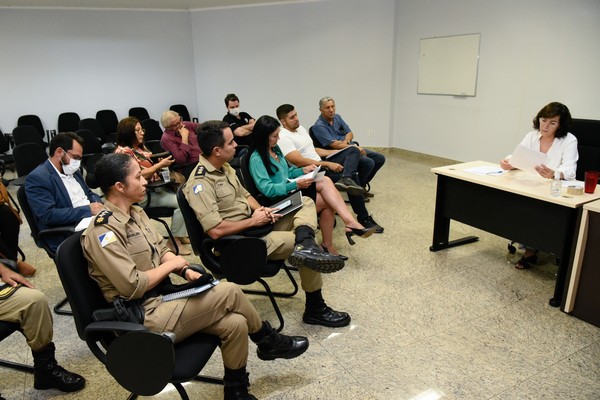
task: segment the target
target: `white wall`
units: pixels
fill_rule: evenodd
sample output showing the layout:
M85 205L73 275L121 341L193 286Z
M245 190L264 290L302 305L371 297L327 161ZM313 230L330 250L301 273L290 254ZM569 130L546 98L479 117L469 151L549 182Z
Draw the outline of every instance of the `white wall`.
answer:
M11 131L16 125L18 117L25 114L38 114L42 120L45 129L57 129L57 116L64 111L75 111L83 118L95 117L96 111L106 108L114 109L119 118L126 117L130 107L139 106L146 107L153 118L159 119L161 113L174 103L186 104L192 114L196 114L196 95L190 21L190 13L181 12L20 9L0 9L0 110L0 128L4 132Z
M275 116L276 107L284 103L292 103L299 113L301 124L307 128L313 124L319 115L318 100L325 95L335 97L338 111L358 136L361 143L385 147L389 145L391 87L393 56L394 1L335 0L320 2L201 11L192 13L192 23L198 91L198 102L201 118L222 118L226 111L223 99L227 93L234 92L240 97L241 108L256 118L264 114ZM373 130L373 137L366 137L369 129Z
M397 20L398 35L395 102L393 106L394 126L392 146L460 160L482 159L494 162L512 151L514 147L532 127L532 119L543 105L551 101L560 101L567 105L574 117L600 119L600 22L600 2L596 0L507 0L492 2L472 0L431 0L427 1L398 1ZM461 34L481 33L479 72L476 97L429 96L416 94L417 64L420 38Z
M531 118L549 100L567 103L574 117L600 119L600 23L600 2L596 0L506 0L499 2L471 0L329 0L312 2L188 12L0 9L0 129L11 131L19 115L34 112L42 117L46 129L56 129L56 117L63 111L78 111L82 117L92 117L99 108L114 108L122 118L130 106L145 106L156 119L170 104L184 102L199 119L219 119L226 113L222 98L231 91L240 95L242 108L257 117L263 114L274 115L276 106L288 102L297 106L303 126L310 126L318 116L317 101L326 94L336 98L338 110L365 145L402 148L459 160L483 159L493 161L509 153L531 127ZM465 98L416 94L419 38L481 32L481 50L477 96Z

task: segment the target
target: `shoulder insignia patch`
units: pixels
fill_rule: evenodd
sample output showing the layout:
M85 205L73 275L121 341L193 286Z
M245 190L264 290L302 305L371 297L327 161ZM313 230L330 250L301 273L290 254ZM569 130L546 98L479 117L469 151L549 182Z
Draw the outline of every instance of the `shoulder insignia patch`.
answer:
M98 236L98 240L102 248L103 248L109 244L116 241L117 239L113 231L109 231L107 232L102 234Z
M103 210L99 213L98 213L94 221L94 226L96 226L108 223L108 219L111 214L112 216L112 212L107 210Z
M201 192L203 191L203 186L200 182L200 184L198 184L193 187L193 191L195 195L197 195Z
M195 177L200 177L205 176L206 172L206 168L203 165L199 165L197 168L195 173Z

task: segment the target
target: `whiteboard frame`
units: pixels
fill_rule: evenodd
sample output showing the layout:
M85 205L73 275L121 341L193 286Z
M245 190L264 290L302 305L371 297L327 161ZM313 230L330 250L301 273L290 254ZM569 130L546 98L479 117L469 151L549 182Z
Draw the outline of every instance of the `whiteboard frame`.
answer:
M479 33L437 37L420 39L418 71L417 94L442 95L448 95L466 97L476 97L481 37Z

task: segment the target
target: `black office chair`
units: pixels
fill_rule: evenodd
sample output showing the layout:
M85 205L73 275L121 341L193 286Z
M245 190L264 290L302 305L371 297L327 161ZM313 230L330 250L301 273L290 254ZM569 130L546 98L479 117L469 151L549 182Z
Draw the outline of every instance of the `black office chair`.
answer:
M18 118L17 126L28 125L34 127L42 139L46 136L48 144L51 139L49 133L47 135L40 118L36 115L24 115Z
M162 224L165 229L173 247L175 254L179 254L179 249L174 236L168 224L163 218L172 218L174 213L175 209L167 207L163 207L151 206L151 200L153 191L152 188L152 184L148 184L146 193L147 197L147 201L144 210L150 219L157 221Z
M58 121L58 133L65 132L76 132L79 128L79 124L80 118L78 114L74 112L66 112L59 114Z
M206 234L184 194L182 185L177 192L177 197L180 209L183 215L194 254L199 256L203 264L215 277L222 278L239 285L248 285L257 282L264 286L265 291L245 290L243 293L268 296L279 321L278 332L284 328L284 319L274 297L293 297L298 291L297 283L283 260L268 260L265 242L260 238L269 233L272 226L267 226L263 229L256 229L252 231L247 231L242 234L232 235L215 240ZM293 292L273 292L263 278L274 277L282 268L285 272L293 286Z
M177 112L184 122L185 121L192 121L190 114L186 106L182 104L175 104L170 106L170 110ZM198 122L198 118L194 118L194 122Z
M37 143L25 143L17 146L13 149L13 155L17 176L23 177L30 173L34 169L48 158L48 156L44 148Z
M578 139L578 150L579 158L577 164L576 179L583 181L585 178L585 171L600 171L600 120L582 119L572 119L571 133Z
M107 138L110 142L115 143L116 139L116 132L119 120L116 114L113 110L106 109L104 110L99 110L96 114L96 120L100 123Z
M92 118L82 119L79 123L80 129L86 129L92 132L94 136L98 139L101 145L102 151L106 154L112 153L114 151L115 147L114 143L111 140L105 133L101 125L96 119Z
M29 125L21 125L14 128L12 133L15 146L26 143L37 143L44 148L48 146L48 143L44 142L42 138L38 133L34 127Z
M0 342L9 336L13 333L20 330L19 325L15 323L3 321L0 321ZM23 364L3 359L0 359L0 366L25 372L33 373L33 366Z
M94 321L93 314L96 310L109 308L110 304L106 302L98 285L88 274L88 263L84 256L80 243L81 231L66 240L59 246L56 259L57 268L63 287L72 306L75 325L80 339L84 340L95 357L104 364L110 374L123 387L133 393L128 398L136 398L140 395L149 396L157 394L169 383L173 384L183 399L190 399L181 383L193 380L222 384L222 380L198 375L220 344L218 337L201 333L197 333L177 344L173 343L174 335L170 333L159 334L149 331L144 325L130 322L112 321Z
M3 176L5 171L4 168L9 165L14 171L14 159L12 153L9 154L9 150L12 148L11 143L9 139L11 136L4 134L0 129L0 160L3 164L2 174Z
M55 259L56 255L54 251L49 247L45 240L55 235L73 234L75 226L64 226L49 228L50 229L39 230L35 217L28 202L25 190L25 185L19 187L17 193L17 197L31 231L31 235L38 248L44 249L49 257L56 263ZM67 303L67 298L64 298L55 305L53 309L56 314L61 315L73 315L72 312L64 309Z
M83 139L83 143L82 147L83 149L82 153L84 158L92 154L103 153L102 145L100 140L91 130L87 129L80 129L74 132Z
M142 127L145 131L144 138L144 142L157 140L160 141L163 134L163 130L161 129L159 124L157 120L151 119L146 119L140 121Z
M143 107L133 107L129 109L129 111L128 115L131 116L135 117L140 121L141 121L152 118L149 115L148 111Z

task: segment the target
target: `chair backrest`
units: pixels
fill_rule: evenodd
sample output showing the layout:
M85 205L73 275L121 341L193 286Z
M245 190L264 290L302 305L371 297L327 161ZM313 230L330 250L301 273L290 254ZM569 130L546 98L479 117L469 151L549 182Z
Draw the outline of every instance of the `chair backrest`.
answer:
M149 140L144 143L148 150L153 154L157 154L164 153L165 151L162 147L160 143L160 140Z
M100 123L94 118L86 118L79 121L79 129L87 129L91 131L99 140L101 144L106 143L108 139L106 134Z
M88 129L80 129L74 132L83 139L83 154L86 155L98 153L102 153L102 146L100 141L92 131Z
M177 199L179 207L186 225L190 242L195 255L200 255L200 244L205 236L204 231L194 211L189 204L185 196L184 191L185 183L177 189Z
M19 117L17 125L20 126L25 125L33 126L41 138L45 138L45 131L43 127L42 123L40 119L37 115L24 115L20 117Z
M10 148L10 144L8 140L5 136L0 129L0 153L4 153L8 151Z
M111 134L115 133L119 122L118 118L115 112L109 109L99 110L96 114L96 119L101 125L106 136L110 138Z
M65 132L76 132L79 128L79 124L80 118L78 114L74 112L63 112L58 117L58 133Z
M170 110L177 112L184 121L191 121L191 118L188 110L186 106L182 104L176 104L170 106Z
M19 125L13 129L13 138L15 146L26 143L36 143L43 147L45 144L42 138L38 133L34 127L30 125Z
M59 276L64 289L72 309L76 328L79 336L83 340L85 340L85 329L89 324L93 322L93 312L99 309L109 307L97 283L89 276L88 269L88 263L83 254L82 247L80 243L80 239L82 232L77 232L62 242L57 251L56 258L56 263Z
M573 119L572 124L571 133L577 137L579 158L577 163L576 180L584 180L585 171L600 171L600 120L580 119Z
M44 242L40 240L39 235L39 229L34 215L29 204L27 199L24 185L19 187L17 194L17 198L22 210L25 217L30 228L30 233L36 244L39 248L43 248L52 259L55 255L48 246L44 244Z
M135 117L139 120L142 121L150 118L148 111L143 107L133 107L129 109L129 116L131 116Z
M142 126L145 131L144 138L144 142L156 140L160 140L162 136L163 132L157 120L151 119L146 119L141 121Z
M258 190L252 177L250 173L249 166L249 160L251 155L249 151L240 157L240 168L236 170L238 177L241 175L240 181L248 191L261 205L266 206L273 204L277 200L272 200L267 197Z
M319 140L315 137L313 127L312 125L309 129L309 135L311 138L313 142L313 146L316 148L326 148L318 141Z
M0 321L0 341L1 341L16 331L19 330L19 325L16 323L9 322L5 321Z
M17 146L13 149L13 157L18 177L24 176L30 173L34 169L48 158L48 156L44 148L39 143L24 143Z

